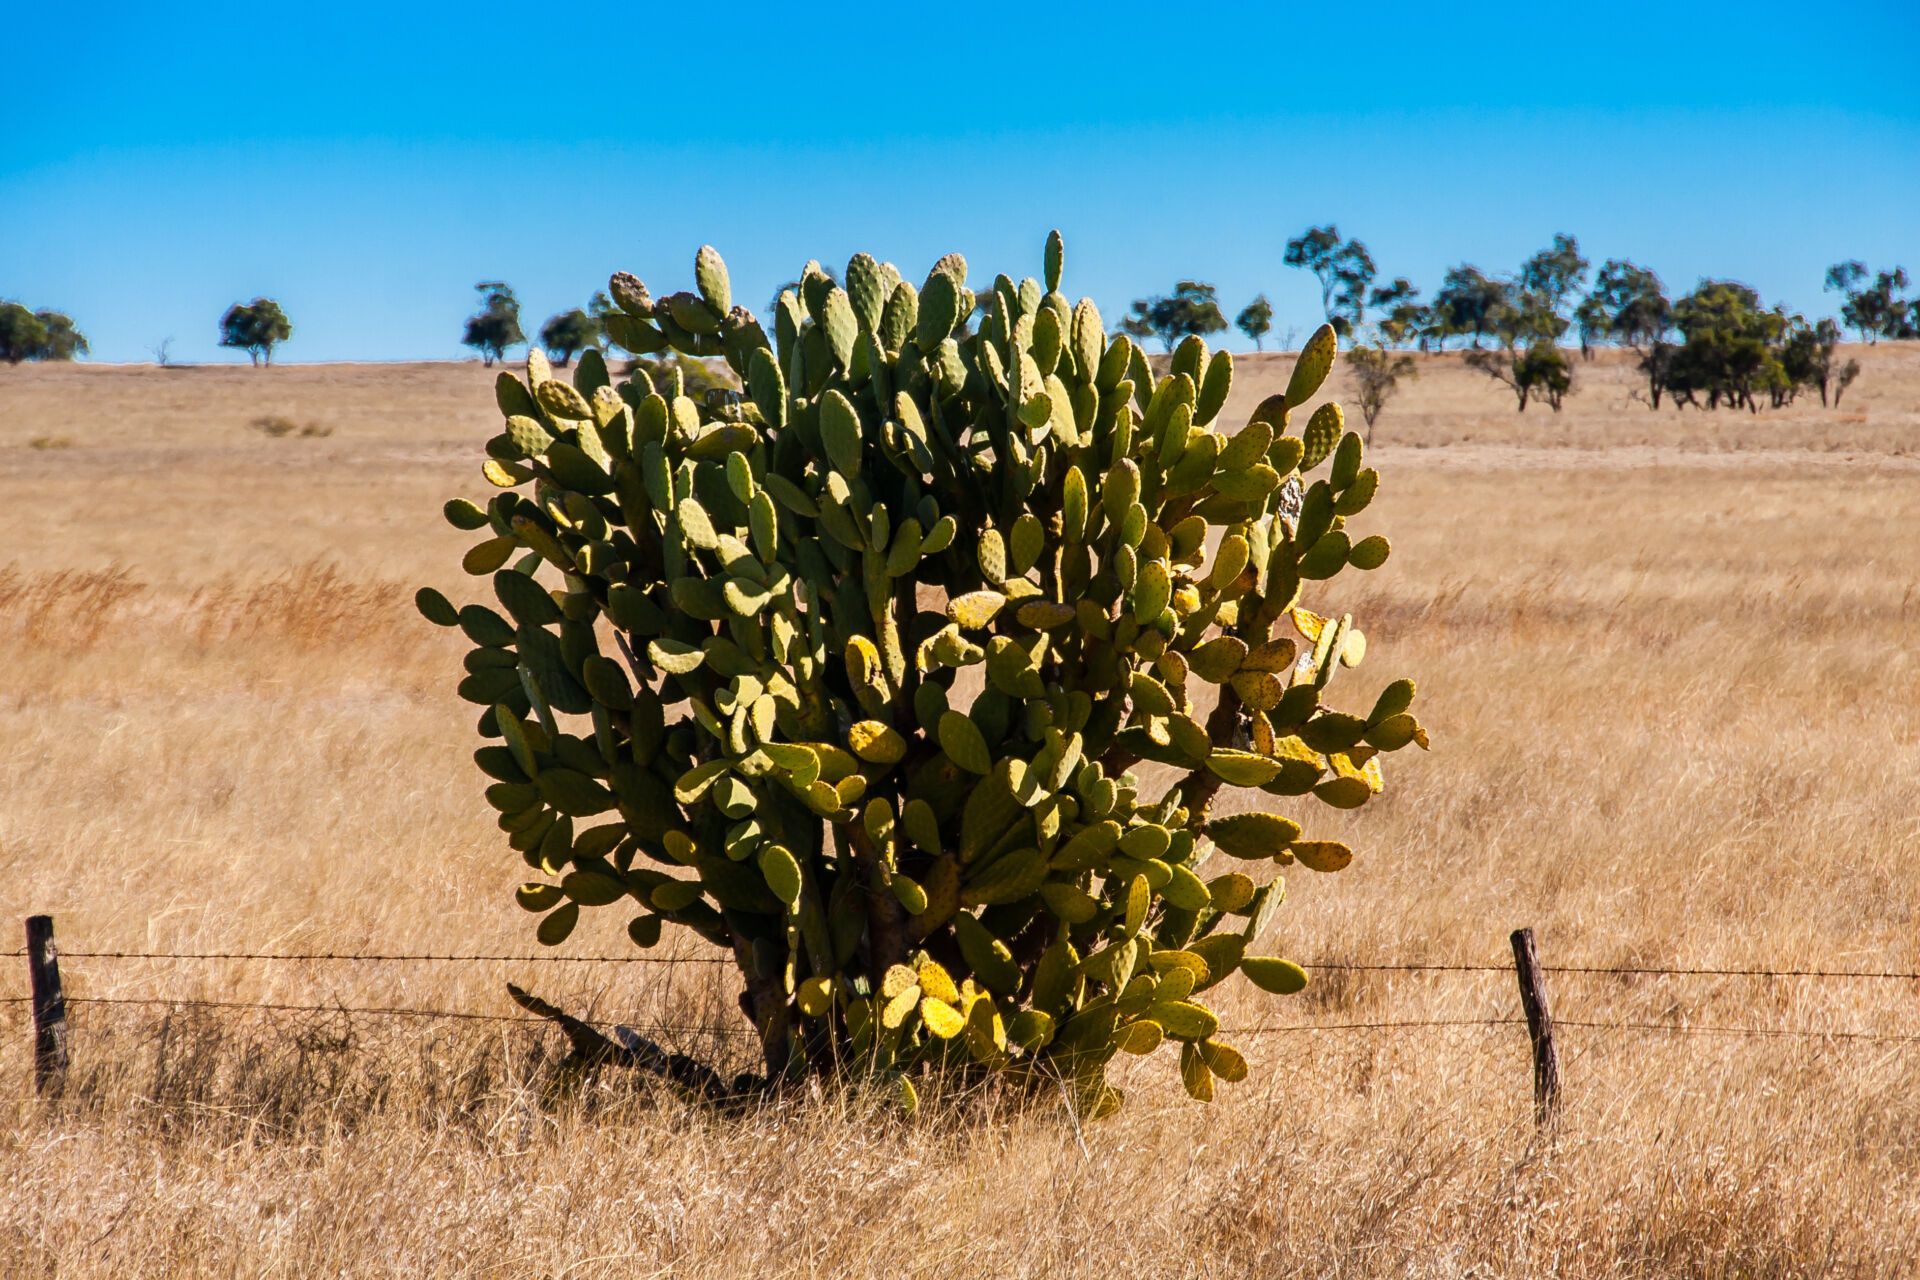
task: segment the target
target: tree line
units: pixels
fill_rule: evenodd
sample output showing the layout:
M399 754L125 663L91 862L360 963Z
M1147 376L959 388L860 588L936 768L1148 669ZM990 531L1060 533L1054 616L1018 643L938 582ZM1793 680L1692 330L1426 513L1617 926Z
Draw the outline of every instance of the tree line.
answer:
M1465 363L1508 388L1521 411L1538 401L1557 411L1574 388L1576 367L1568 352L1569 337L1586 360L1603 344L1632 349L1648 387L1639 397L1655 409L1665 402L1708 409L1779 407L1816 390L1823 404L1837 404L1860 367L1837 357L1842 322L1864 341L1920 338L1920 300L1908 296L1909 277L1903 268L1873 272L1857 260L1834 265L1826 274L1826 289L1841 295L1840 319L1809 320L1736 281L1704 279L1689 293L1673 298L1656 272L1624 258L1607 259L1596 271L1574 236L1562 233L1508 274L1491 274L1470 263L1449 268L1430 300L1404 275L1384 281L1368 246L1331 225L1311 227L1286 242L1284 264L1311 273L1320 286L1323 316L1350 347L1347 361L1361 381L1361 406L1370 425L1399 379L1413 374L1413 361L1388 354L1414 345L1422 352L1445 350L1450 341L1465 345ZM1120 327L1134 338L1160 340L1168 351L1188 336L1207 336L1229 328L1213 285L1182 279L1170 294L1135 300ZM1263 292L1238 313L1233 324L1262 350L1274 313Z
M1348 364L1361 379L1360 403L1369 424L1414 363L1388 354L1411 346L1428 353L1463 343L1466 363L1509 389L1520 411L1541 400L1557 411L1574 388L1574 365L1566 349L1569 334L1583 359L1605 344L1631 349L1648 384L1640 397L1655 409L1665 402L1708 409L1778 407L1817 390L1823 404L1835 404L1860 371L1857 361L1837 358L1843 324L1863 342L1920 338L1920 298L1911 297L1905 268L1875 271L1856 259L1834 265L1825 274L1825 288L1840 297L1839 317L1810 321L1735 281L1703 280L1689 293L1674 299L1656 273L1627 259L1608 259L1595 271L1574 236L1562 233L1509 274L1490 274L1467 263L1449 268L1429 301L1405 275L1384 282L1369 247L1330 224L1310 228L1285 242L1284 264L1310 273L1319 284L1324 318L1349 345ZM1118 328L1139 341L1158 339L1168 352L1188 336L1210 336L1230 328L1213 284L1181 279L1169 294L1135 300ZM87 340L66 314L0 301L0 361L71 360L90 351ZM529 343L512 286L497 280L478 283L479 307L465 322L461 340L490 366L511 348ZM246 351L255 365L271 364L275 349L293 336L293 326L279 302L259 297L230 307L220 319L220 346ZM603 290L580 306L551 315L537 331L536 342L561 366L586 349L613 346L605 320L614 307ZM1239 311L1232 323L1261 351L1273 329L1274 308L1262 292Z

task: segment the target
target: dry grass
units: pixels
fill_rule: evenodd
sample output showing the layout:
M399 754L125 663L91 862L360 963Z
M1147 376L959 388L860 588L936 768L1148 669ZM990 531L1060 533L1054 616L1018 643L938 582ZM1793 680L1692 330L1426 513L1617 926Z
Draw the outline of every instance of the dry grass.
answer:
M0 1004L0 1078L16 1082L0 1128L0 1276L496 1276L759 1275L1764 1277L1913 1275L1920 1228L1920 1043L1565 1029L1568 1111L1553 1143L1534 1135L1523 1032L1510 1025L1240 1035L1255 1075L1206 1109L1186 1101L1164 1056L1126 1066L1127 1111L1077 1137L1058 1108L985 1118L965 1099L909 1125L861 1095L713 1117L611 1078L548 1106L559 1045L526 1025L76 1007L77 1073L56 1109L29 1100L24 1009ZM1340 876L1293 875L1272 948L1301 958L1502 962L1509 928L1533 925L1548 962L1920 969L1920 662L1920 348L1881 345L1840 411L1658 415L1611 392L1604 360L1563 415L1519 414L1453 358L1433 361L1380 422L1378 518L1398 550L1386 570L1337 590L1373 640L1348 702L1401 673L1420 679L1435 750L1391 770L1389 795L1354 818L1314 815L1362 851ZM0 495L14 515L0 585L0 857L19 912L50 910L68 949L528 950L527 919L507 904L520 867L478 804L469 709L450 694L459 648L412 616L405 594L423 580L454 589L463 538L437 522L439 499L466 490L490 415L485 375L471 366L246 371L12 370L0 375ZM604 1016L695 1027L725 1020L731 988L711 967L169 964L71 960L63 967L79 996L402 1005L510 1015L503 978ZM1920 983L1557 975L1556 1010L1567 1021L1920 1034ZM1510 977L1330 972L1291 1003L1228 997L1227 1024L1238 1027L1511 1017ZM589 919L567 950L622 955L621 919ZM332 437L267 439L248 424L265 414L333 426ZM1246 369L1241 411L1285 370L1285 360ZM725 1056L733 1041L684 1032L683 1047ZM56 453L27 446L57 432L78 442Z

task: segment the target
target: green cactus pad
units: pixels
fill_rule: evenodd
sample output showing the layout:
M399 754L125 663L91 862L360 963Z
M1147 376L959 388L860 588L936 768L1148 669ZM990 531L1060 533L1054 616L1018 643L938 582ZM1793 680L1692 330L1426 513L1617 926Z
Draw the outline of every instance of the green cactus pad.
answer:
M1046 858L1035 849L1025 849L998 858L983 871L966 882L961 896L964 903L990 906L1016 902L1037 893L1047 874L1048 866Z
M1234 857L1249 860L1268 859L1284 853L1302 831L1297 823L1278 815L1263 813L1246 813L1215 819L1206 824L1205 833L1222 851Z
M723 316L732 308L728 273L720 255L712 246L703 246L697 253L695 267L696 284L701 296L716 316Z
M1258 987L1274 994L1285 995L1294 994L1304 989L1309 978L1302 967L1290 961L1272 957L1247 956L1241 962L1241 971Z
M422 616L437 626L450 627L462 625L461 615L441 592L429 587L423 587L417 591L414 598L416 607Z
M1391 544L1384 535L1372 535L1353 545L1346 561L1359 569L1369 571L1378 568L1386 562L1391 552Z
M1332 453L1342 436L1344 425L1343 413L1338 404L1329 401L1317 408L1311 417L1303 433L1304 454L1299 464L1299 470L1304 473L1315 468Z
M941 717L938 726L938 739L940 747L954 763L972 773L984 775L992 771L992 760L985 740L978 726L968 716L956 711L949 711Z
M1332 367L1337 348L1337 335L1331 325L1322 324L1310 337L1296 360L1285 395L1286 406L1300 407L1317 392Z

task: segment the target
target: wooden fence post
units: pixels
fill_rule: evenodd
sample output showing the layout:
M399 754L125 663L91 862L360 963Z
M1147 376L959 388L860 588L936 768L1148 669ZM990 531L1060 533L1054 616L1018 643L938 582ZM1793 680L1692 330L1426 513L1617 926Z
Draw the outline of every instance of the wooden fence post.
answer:
M49 915L27 917L25 924L35 1035L34 1077L36 1093L59 1095L70 1062L66 1011L53 936L53 921Z
M1543 976L1538 960L1533 932L1529 927L1513 931L1511 938L1521 999L1528 1025L1533 1057L1537 1123L1543 1127L1551 1124L1558 1115L1560 1098L1559 1062L1553 1035L1553 1025Z

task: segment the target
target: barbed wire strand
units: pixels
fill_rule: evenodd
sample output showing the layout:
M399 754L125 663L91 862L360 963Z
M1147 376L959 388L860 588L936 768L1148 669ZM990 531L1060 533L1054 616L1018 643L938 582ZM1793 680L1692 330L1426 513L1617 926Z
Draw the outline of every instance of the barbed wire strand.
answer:
M401 1006L385 1007L348 1006L335 1004L292 1004L288 1003L215 1001L153 997L64 997L67 1004L78 1004L286 1012L401 1017L550 1025L554 1020L530 1015L491 1014ZM752 1034L745 1028L697 1024L626 1024L615 1021L580 1018L579 1022L592 1026L610 1028L623 1025L640 1032L676 1032L739 1036Z
M1889 1034L1872 1032L1791 1028L1765 1028L1635 1022L1610 1023L1556 1018L1553 1026L1596 1030L1650 1032L1682 1034L1721 1035L1761 1038L1791 1038L1853 1040L1881 1043L1907 1043L1920 1041L1920 1034Z
M1861 970L1788 969L1782 970L1718 967L1551 965L1540 965L1541 972L1562 974L1673 976L1722 976L1726 977L1920 980L1920 972ZM1302 966L1309 970L1371 971L1388 972L1460 972L1513 974L1514 965L1423 963L1303 962Z
M324 953L168 952L78 951L61 949L56 954L63 959L237 960L279 962L495 962L640 964L730 964L734 961L728 956L593 956L419 953L384 954ZM7 953L14 957L25 956L24 950Z
M379 954L315 952L309 953L69 951L63 949L58 956L69 959L381 963L392 962L631 964L677 965L682 964L732 964L732 956L597 956L417 953ZM1830 979L1920 981L1920 971L1910 971L1575 965L1543 965L1545 973L1579 975ZM1309 970L1383 972L1513 973L1512 964L1394 963L1311 961L1301 963ZM17 958L27 954L23 949L5 954Z
M1221 1028L1219 1034L1228 1035L1255 1036L1300 1032L1478 1027L1487 1028L1526 1023L1524 1018L1509 1017L1501 1018L1440 1019L1337 1023L1270 1025L1247 1027Z
M408 1007L375 1007L109 997L65 997L67 1004L80 1004L263 1011L407 1017L545 1025L552 1020L532 1016L477 1013ZM1555 1028L1682 1034L1706 1034L1761 1038L1793 1038L1900 1043L1920 1042L1920 1035L1794 1028L1769 1028L1555 1019ZM1221 1034L1247 1037L1332 1031L1368 1031L1525 1025L1524 1017L1444 1019L1274 1025L1222 1028ZM634 1031L746 1036L754 1034L745 1028L699 1024L661 1024L633 1026ZM623 1024L614 1021L579 1019L589 1025L609 1028ZM27 1003L31 996L0 997L3 1004Z

